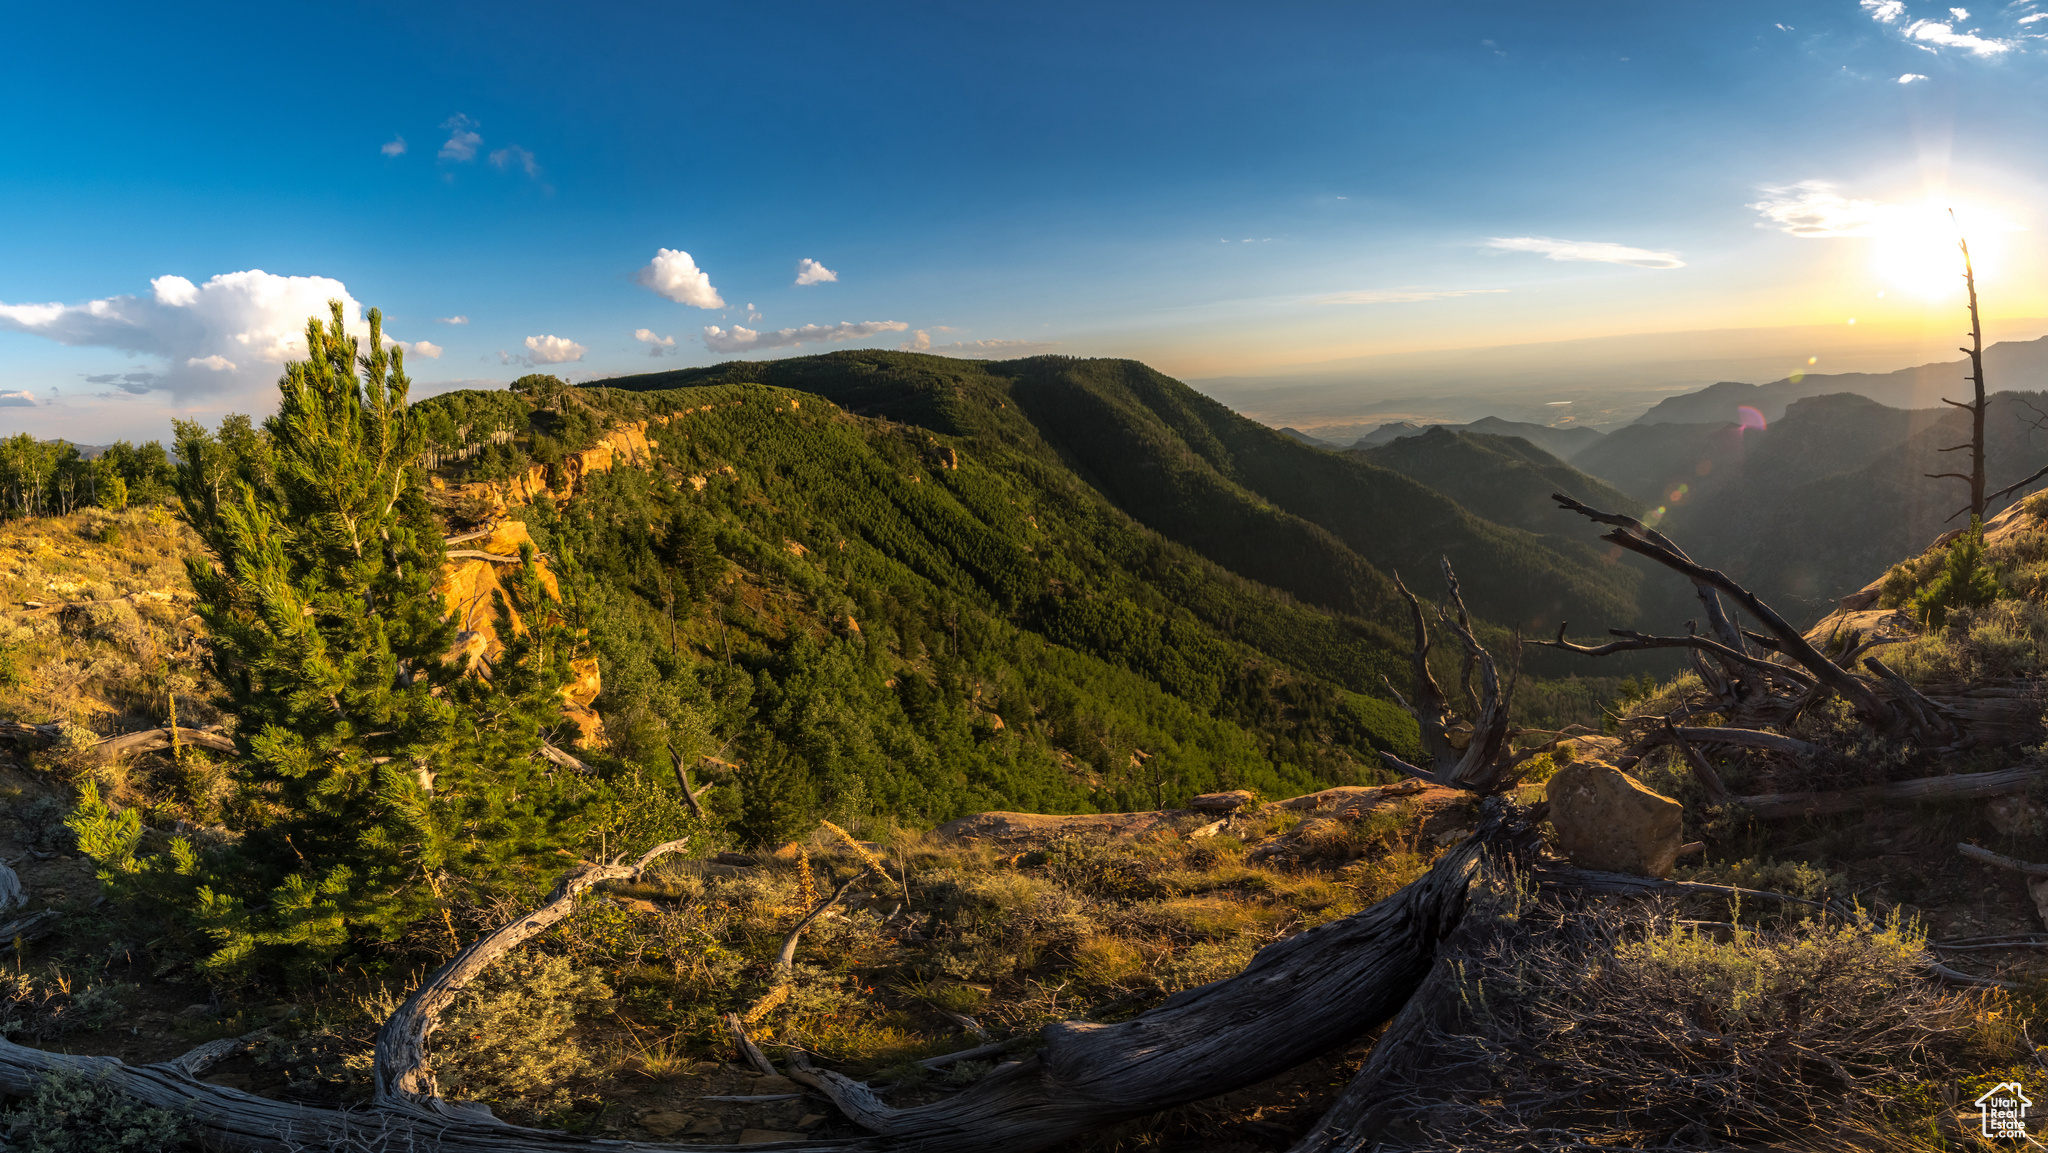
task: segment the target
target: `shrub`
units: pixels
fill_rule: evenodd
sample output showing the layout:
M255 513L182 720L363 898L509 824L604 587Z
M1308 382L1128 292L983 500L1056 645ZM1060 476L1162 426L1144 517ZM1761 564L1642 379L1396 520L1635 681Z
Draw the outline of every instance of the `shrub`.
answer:
M104 1080L79 1071L59 1070L42 1079L31 1098L0 1115L10 1153L164 1153L184 1146L194 1133L189 1117L151 1106L114 1091Z
M573 1034L576 1020L594 1004L610 1000L613 990L591 970L574 966L565 958L544 954L521 954L501 960L460 996L443 1018L434 1070L447 1098L490 1100L529 1094L594 1071L598 1065Z
M1981 521L1973 518L1970 526L1950 547L1940 572L1912 599L1913 615L1929 627L1941 627L1951 609L1979 607L1991 604L2002 592L1995 573L1984 562L1984 547Z

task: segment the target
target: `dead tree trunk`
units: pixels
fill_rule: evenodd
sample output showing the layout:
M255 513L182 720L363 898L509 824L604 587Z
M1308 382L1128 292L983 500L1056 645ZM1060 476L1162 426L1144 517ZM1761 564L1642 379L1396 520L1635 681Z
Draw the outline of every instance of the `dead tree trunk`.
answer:
M1971 412L1972 430L1970 441L1938 450L1943 453L1970 450L1971 469L1968 474L1955 473L1925 474L1930 479L1959 479L1969 484L1970 500L1967 509L1974 521L1981 521L1986 510L1985 429L1987 403L1983 367L1982 332L1972 263L1966 239L1958 237L1963 260L1970 318L1972 346L1958 349L1969 356L1972 368L1973 400L1968 404L1944 398L1943 403Z

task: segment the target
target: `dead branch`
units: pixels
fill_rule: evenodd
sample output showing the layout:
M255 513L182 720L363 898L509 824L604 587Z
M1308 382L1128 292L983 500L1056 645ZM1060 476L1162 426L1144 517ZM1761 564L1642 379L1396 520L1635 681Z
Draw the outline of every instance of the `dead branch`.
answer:
M1726 595L1776 640L1778 651L1808 673L1813 681L1846 698L1865 721L1888 733L1914 736L1922 745L1947 746L1957 741L1956 729L1950 724L1936 724L1915 716L1911 709L1879 695L1872 684L1825 657L1799 631L1754 594L1724 574L1694 562L1667 539L1630 518L1599 512L1564 494L1552 494L1561 507L1618 527L1600 538L1653 561L1686 577L1698 587ZM1738 631L1723 639L1730 648L1742 650L1743 642Z
M1808 688L1815 683L1812 677L1797 669L1735 650L1710 638L1694 635L1682 637L1661 637L1623 629L1609 629L1609 634L1623 639L1597 646L1577 645L1564 637L1569 622L1561 623L1557 640L1532 642L1538 645L1589 656L1603 656L1618 652L1676 648L1689 648L1748 665L1770 674L1782 676ZM1770 651L1778 651L1773 640ZM1744 629L1745 637L1755 637Z
M1663 725L1665 736L1670 742L1675 744L1706 792L1710 804L1721 806L1729 804L1733 799L1732 795L1718 773L1668 719L1664 718Z
M89 746L88 752L97 759L112 760L125 755L157 751L173 745L173 729L167 726L108 737ZM196 729L182 726L175 729L176 741L181 744L232 754L238 752L233 740L224 734L210 729ZM33 724L18 722L0 722L0 737L53 743L63 738L62 726L55 724Z
M684 759L676 750L673 744L669 743L666 747L671 759L678 784L693 815L700 821L706 819L700 798L713 787L710 783L698 788L693 788ZM706 756L705 760L716 760Z
M459 1121L488 1123L495 1120L485 1106L475 1104L451 1105L440 1097L428 1063L428 1039L439 1024L439 1017L462 990L491 963L569 915L580 892L607 881L638 879L652 862L687 846L687 838L655 846L633 864L592 865L565 874L538 910L475 941L425 981L386 1022L376 1037L373 1064L373 1100L376 1108L433 1122Z
M585 775L593 775L596 769L572 755L543 740L538 750L540 756L559 767Z
M1441 561L1449 605L1437 608L1437 619L1459 639L1462 649L1461 688L1473 710L1471 729L1462 744L1452 741L1450 709L1428 666L1427 658L1432 642L1422 604L1395 576L1396 586L1409 603L1416 642L1411 654L1414 700L1412 704L1396 690L1394 698L1416 718L1430 768L1418 768L1387 752L1380 755L1390 766L1438 784L1491 795L1513 785L1513 768L1527 758L1515 756L1509 746L1509 707L1513 686L1502 687L1494 659L1475 638L1455 574L1447 558ZM1470 683L1475 672L1480 680L1476 695Z
M2033 863L1993 852L1975 845L1963 843L1956 846L1962 855L1981 862L2012 870L2030 876L2048 876L2048 864Z

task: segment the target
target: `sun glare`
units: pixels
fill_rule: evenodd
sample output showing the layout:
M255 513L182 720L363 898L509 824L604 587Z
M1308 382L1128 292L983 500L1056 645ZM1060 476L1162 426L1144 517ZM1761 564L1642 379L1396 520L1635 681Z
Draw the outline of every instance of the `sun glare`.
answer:
M1957 204L1953 220L1946 205L1897 205L1876 228L1873 258L1878 273L1894 287L1924 299L1945 298L1962 292L1963 260L1957 244L1959 237L1968 236L1971 258L1980 280L1996 266L2004 233L2009 230L1985 213Z

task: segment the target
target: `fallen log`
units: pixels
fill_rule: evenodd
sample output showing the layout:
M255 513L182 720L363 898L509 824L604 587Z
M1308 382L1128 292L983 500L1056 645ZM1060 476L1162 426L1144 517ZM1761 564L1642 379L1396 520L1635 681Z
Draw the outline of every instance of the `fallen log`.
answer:
M1769 820L1828 815L1854 811L1876 805L1987 798L2017 792L2048 776L2048 770L2020 767L1993 772L1924 778L1856 789L1831 792L1784 793L1734 797L1730 803L1760 818Z
M156 751L171 747L173 728L166 726L113 736L94 743L87 750L95 757L109 761L125 755ZM175 727L176 740L180 744L233 754L238 751L232 739L217 730ZM37 724L18 722L0 722L0 737L53 743L63 738L62 726L55 724Z
M1151 1011L1121 1023L1056 1022L1043 1029L1041 1052L998 1068L967 1091L925 1106L892 1110L868 1087L792 1054L789 1075L820 1090L877 1136L750 1145L746 1148L814 1153L865 1153L971 1147L979 1153L1020 1153L1064 1144L1087 1130L1254 1083L1358 1036L1397 1013L1429 971L1441 941L1461 922L1470 886L1489 851L1527 856L1531 835L1522 812L1495 798L1480 831L1450 851L1423 877L1369 909L1269 945L1237 976L1182 992ZM635 878L657 857L680 846L671 842L628 864L582 866L563 877L542 907L470 945L425 981L379 1030L373 1062L373 1099L369 1109L333 1111L196 1081L188 1067L218 1058L212 1050L153 1065L127 1066L115 1058L45 1052L0 1039L0 1093L24 1097L56 1069L84 1071L143 1103L190 1114L211 1148L274 1153L323 1148L430 1146L444 1153L530 1153L596 1145L617 1153L651 1153L685 1147L525 1128L500 1121L484 1106L441 1099L427 1063L428 1041L442 1011L489 964L568 915L579 893L600 882Z
M1236 977L1182 992L1133 1020L1107 1025L1057 1021L1042 1030L1044 1047L1029 1058L1000 1066L963 1093L922 1106L893 1110L863 1083L794 1060L789 1075L827 1095L853 1121L888 1138L887 1148L973 1148L982 1153L1017 1153L1064 1145L1089 1129L1211 1096L1264 1079L1356 1037L1398 1012L1428 972L1439 943L1458 924L1489 837L1502 837L1504 821L1495 817L1492 832L1477 834L1450 852L1424 877L1363 912L1269 945Z

